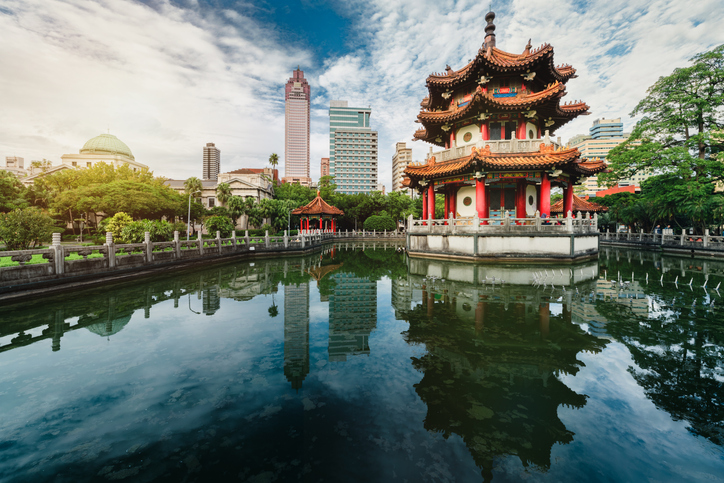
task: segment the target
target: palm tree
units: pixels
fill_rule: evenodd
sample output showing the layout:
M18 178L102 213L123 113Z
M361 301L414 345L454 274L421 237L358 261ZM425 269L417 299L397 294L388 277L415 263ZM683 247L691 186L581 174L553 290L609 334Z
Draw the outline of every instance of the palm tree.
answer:
M269 164L271 165L272 169L276 169L276 167L278 164L279 158L277 154L276 153L272 153L269 158Z
M232 193L230 185L227 183L220 183L216 189L216 193L218 201L224 206L232 197Z
M189 177L184 183L185 193L190 194L199 191L199 192L203 190L203 186L202 182L199 178L195 177Z

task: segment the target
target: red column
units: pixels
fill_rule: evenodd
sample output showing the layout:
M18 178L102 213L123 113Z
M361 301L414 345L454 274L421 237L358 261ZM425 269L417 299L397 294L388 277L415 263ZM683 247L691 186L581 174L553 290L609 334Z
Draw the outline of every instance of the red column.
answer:
M517 183L516 210L516 218L526 218L526 194L525 192L527 184L525 180L522 180Z
M450 140L449 144L451 148L455 145L454 142L456 138L455 137L454 127L451 131L450 136Z
M480 178L481 179L476 179L476 209L478 218L488 218L488 203L486 190L484 182L484 179ZM484 224L488 224L485 221Z
M482 139L486 141L491 139L490 138L489 121L484 121L481 125L481 129Z
M429 186L427 199L428 205L428 219L435 219L435 200L434 183L431 179Z
M457 188L452 188L451 197L451 205L450 210L453 214L453 218L457 217L456 216L457 206Z
M545 214L545 218L550 218L550 181L546 172L543 172L541 180L540 195L540 200L539 209L541 217Z
M444 213L443 218L447 220L449 211L450 201L449 192L446 190L444 193Z
M525 120L519 120L517 133L516 135L517 139L525 139L526 137L526 124Z
M422 195L422 217L424 221L428 218L427 213L427 207L428 209L427 200L427 191L428 190L424 189L421 195Z
M573 210L573 185L570 181L567 186L564 190L564 217L568 217L568 212Z

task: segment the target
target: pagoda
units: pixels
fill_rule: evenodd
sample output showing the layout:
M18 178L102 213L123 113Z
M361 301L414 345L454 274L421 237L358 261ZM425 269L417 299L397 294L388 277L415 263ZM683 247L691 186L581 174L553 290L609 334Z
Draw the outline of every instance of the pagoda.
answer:
M551 217L551 187L562 187L564 194L564 214L573 211L573 187L581 177L587 177L607 169L602 160L582 161L577 148L565 148L550 138L558 128L580 115L588 113L589 106L581 101L562 103L568 81L576 77L576 70L570 65L554 65L552 46L547 43L534 50L529 42L520 54L504 52L496 47L494 13L490 11L486 16L485 39L475 58L460 70L454 70L447 65L446 72L430 74L425 83L430 94L422 100L417 122L423 126L414 133L414 140L421 140L443 149L434 153L432 147L424 164L411 164L405 170L405 185L418 191L423 197L423 220L434 219L436 193L445 195L445 218L479 218L481 225L498 223L495 219L511 213L517 225L526 224L525 218Z
M323 200L318 189L316 198L304 206L293 210L291 214L300 216L300 230L305 231L312 229L310 222L315 222L317 229L327 232L328 231L335 232L337 228L336 225L336 216L344 215L343 211L335 207L330 205Z

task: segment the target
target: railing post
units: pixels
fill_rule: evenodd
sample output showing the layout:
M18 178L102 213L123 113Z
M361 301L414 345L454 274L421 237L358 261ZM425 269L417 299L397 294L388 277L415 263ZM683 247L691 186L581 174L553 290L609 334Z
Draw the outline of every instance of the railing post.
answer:
M643 229L640 229L639 237L639 241L643 241Z
M268 230L265 230L265 238L264 245L265 243L265 248L269 248L269 235Z
M56 275L64 273L64 263L65 259L64 252L63 248L61 244L61 233L52 233L52 244L51 248L54 250L55 272Z
M538 210L536 210L534 216L534 222L536 229L536 231L541 231L541 222L540 211Z
M705 229L704 232L703 242L703 246L704 248L708 247L709 235L709 229Z
M304 248L305 246L305 238L304 234L302 234L300 235L301 241L301 247Z
M593 218L593 227L596 232L598 232L598 217L597 213L594 213Z
M109 269L115 268L115 245L113 241L113 236L112 232L106 232L106 240L105 244L107 248L108 260L108 265Z
M248 230L245 230L245 242L247 249L250 247L250 236L249 238Z
M570 233L573 232L573 223L572 212L570 209L567 213L566 220L565 218L566 224L566 231Z
M682 246L684 245L685 237L685 230L683 230L680 239L680 246Z
M174 251L175 257L177 260L181 258L180 238L180 234L179 231L174 231Z
M509 219L510 214L509 211L506 210L504 213L504 217L503 221L504 231L509 232L510 230L510 217Z
M285 249L288 248L288 234L287 230L284 230L284 245Z
M145 232L144 235L144 242L146 246L146 263L152 263L153 259L152 248L152 246L150 238L150 232Z
M220 231L217 230L216 233L216 239L218 251L219 254L223 253L222 252L221 240Z
M203 242L201 230L200 229L197 233L197 240L199 248L199 255L202 256L203 256L204 250L204 245L203 247L204 242Z
M232 232L231 239L232 237L232 246L234 251L236 251L237 247L236 232L235 228Z

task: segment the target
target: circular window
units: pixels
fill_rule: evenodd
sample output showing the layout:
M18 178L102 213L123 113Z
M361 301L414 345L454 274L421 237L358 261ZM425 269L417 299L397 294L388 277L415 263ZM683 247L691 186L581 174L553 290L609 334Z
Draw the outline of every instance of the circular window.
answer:
M466 311L471 311L472 308L470 304L466 303L463 303L462 308Z
M472 138L472 134L469 132L468 132L464 134L463 138L464 142L469 142Z
M465 197L463 201L463 204L466 206L470 206L472 202L472 201L471 197Z
M528 200L528 204L532 206L534 203L534 199L532 195L530 196L529 196Z
M533 139L535 138L534 134L532 130L530 130L528 131L529 137L529 139Z

